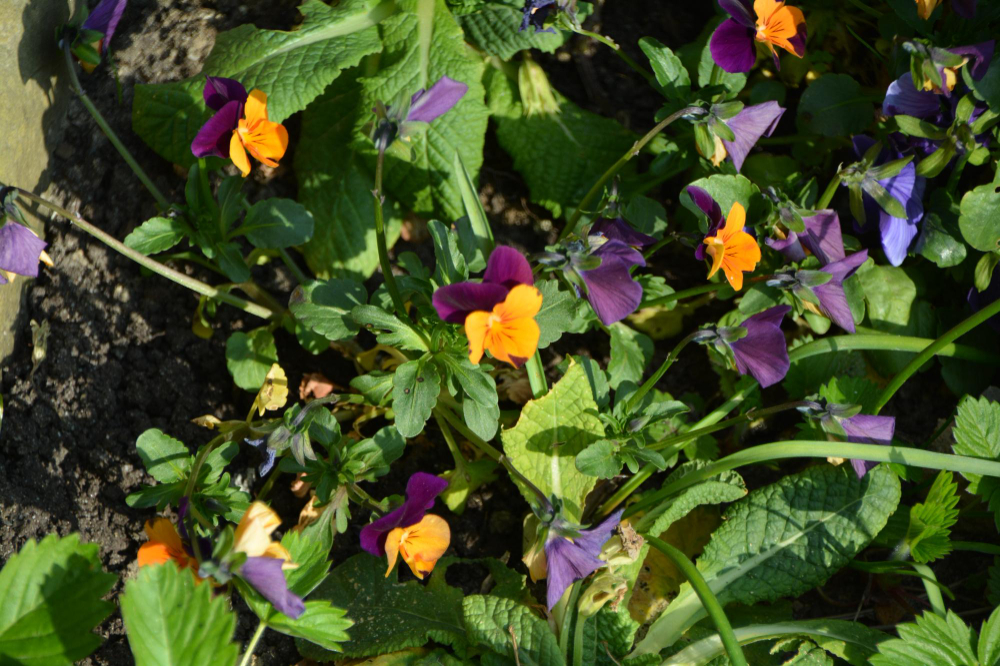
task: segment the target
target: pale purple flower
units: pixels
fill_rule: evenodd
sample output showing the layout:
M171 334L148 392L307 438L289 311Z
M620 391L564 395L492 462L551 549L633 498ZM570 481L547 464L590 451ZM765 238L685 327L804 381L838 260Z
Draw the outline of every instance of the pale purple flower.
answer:
M630 246L637 248L647 247L656 243L656 238L633 229L630 225L620 218L610 219L602 218L593 224L589 232L590 236L599 235L610 241L615 240L620 241Z
M429 123L453 108L462 98L468 90L468 86L462 82L456 81L446 76L442 76L427 90L420 90L412 96L409 109L404 122L424 122Z
M38 271L39 258L47 244L26 227L9 219L0 229L0 284L6 284L8 280L2 271L29 277L37 277Z
M825 283L811 288L819 303L820 309L828 316L833 323L850 333L854 333L856 329L853 318L843 287L843 282L855 273L860 266L867 260L868 254L867 250L862 250L847 257L823 266L822 272L831 275L831 279Z
M576 532L560 527L558 519L550 529L544 547L547 566L547 607L551 610L558 602L568 587L577 580L581 580L606 564L599 556L603 547L620 521L623 512L621 508L596 526L589 529Z
M619 240L609 240L592 251L589 256L600 259L600 264L597 268L577 271L586 286L587 298L601 322L606 325L610 325L623 319L636 310L641 302L643 291L641 285L633 279L630 270L632 266L645 266L646 262L641 254L632 247Z
M285 561L281 558L265 557L248 557L241 566L238 573L244 579L273 605L275 609L292 619L298 619L305 611L305 605L301 597L291 592L288 588L287 583L282 567Z
M743 337L728 343L733 353L738 371L741 375L751 374L763 388L776 384L784 378L790 366L786 340L780 326L784 316L791 310L791 306L783 305L770 308L748 318L741 325L748 333Z
M782 252L789 260L797 262L802 261L806 258L806 250L817 257L822 265L843 259L845 255L839 217L835 210L824 209L816 212L812 215L802 218L805 228L803 233L789 232L785 239L767 239L766 244L773 249Z
M890 445L894 434L894 417L865 415L859 414L839 421L849 442L867 444ZM851 459L851 464L859 479L863 477L873 468L878 465L878 462L855 459Z
M771 136L785 111L776 101L769 101L758 105L746 106L733 117L723 121L733 132L736 140L730 141L720 137L728 156L732 161L738 173L747 156L760 138L766 136Z
M103 37L98 48L99 53L105 52L127 5L127 0L102 0L89 15L82 25L82 29L101 33Z

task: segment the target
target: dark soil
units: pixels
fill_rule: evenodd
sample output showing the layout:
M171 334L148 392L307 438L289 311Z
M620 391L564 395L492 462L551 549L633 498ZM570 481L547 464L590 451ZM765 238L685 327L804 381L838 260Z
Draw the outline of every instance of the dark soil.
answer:
M0 381L6 411L0 443L0 561L6 560L28 540L79 531L84 541L100 544L103 565L120 577L114 595L134 573L137 548L145 541L141 525L154 514L128 508L124 497L149 480L135 451L135 439L147 428L159 428L195 448L211 437L190 420L203 414L242 419L252 397L233 386L225 365L225 341L230 332L259 326L258 320L221 305L209 341L192 334L191 320L198 299L183 288L156 277L144 276L137 266L59 220L46 231L55 268L45 268L27 293L27 317L51 328L44 358L33 371L31 337L25 332ZM135 84L176 80L198 73L219 32L249 22L265 28L289 28L297 22L297 0L132 0L113 40L122 95L104 68L82 82L89 95L168 198L182 201L184 178L131 133L131 102ZM156 211L153 202L78 101L72 102L64 140L53 156L51 198L120 239ZM577 37L555 56L538 56L558 89L586 109L613 116L638 133L647 130L660 103L653 91L609 51ZM520 567L520 523L528 507L506 477L471 497L463 517L450 515L453 554L463 557L505 556ZM491 136L481 179L481 197L500 240L536 250L555 237L548 213L528 202L527 189ZM669 10L655 0L600 4L593 21L641 62L636 39L646 34L674 47L691 40L678 26L703 25L711 10L707 3L672 3ZM372 491L378 497L403 491L407 477L417 469L440 473L453 465L431 429ZM321 371L340 385L347 385L349 368L334 354L310 357L288 335L278 332L279 353L293 388L305 372ZM678 395L693 391L712 402L718 383L703 354L685 354L661 387ZM119 613L115 613L98 629L107 641L85 664L126 664L132 662ZM295 195L294 177L286 166L273 171L254 169L251 199ZM257 650L257 664L292 664L299 659L291 639L268 631ZM582 353L607 361L608 339L596 336L561 343L557 353ZM335 563L357 552L357 533L367 516L355 510L355 524L334 543ZM273 497L287 524L294 524L301 505L281 482ZM295 284L283 267L258 274L281 300ZM253 453L239 457L231 469L239 484L255 484ZM237 639L246 640L257 623L241 603ZM474 593L482 581L469 567L452 582ZM931 433L942 406L923 411L929 424L917 432ZM664 265L691 264L685 250L677 249ZM681 274L681 289L702 278L698 268ZM659 363L674 342L667 340L656 349ZM931 407L938 401L920 398L920 408ZM674 198L677 190L649 195ZM297 123L290 121L294 147Z

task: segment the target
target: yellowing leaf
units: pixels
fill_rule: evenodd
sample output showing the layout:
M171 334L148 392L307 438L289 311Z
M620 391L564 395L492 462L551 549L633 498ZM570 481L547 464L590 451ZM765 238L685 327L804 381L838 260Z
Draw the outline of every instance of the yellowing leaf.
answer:
M254 402L251 412L256 409L260 417L267 411L280 409L286 404L288 396L288 383L286 374L279 364L274 363L268 372Z

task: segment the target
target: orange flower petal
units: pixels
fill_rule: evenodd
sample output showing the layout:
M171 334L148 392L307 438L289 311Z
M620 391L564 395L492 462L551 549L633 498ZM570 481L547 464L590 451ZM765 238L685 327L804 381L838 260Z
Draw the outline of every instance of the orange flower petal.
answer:
M509 363L515 367L519 367L535 354L540 336L540 329L536 321L532 318L522 318L511 320L504 320L493 326L485 341L486 349L499 360Z
M384 576L388 577L395 565L398 557L401 540L405 533L404 528L394 528L387 536L385 547L388 560L388 567Z
M241 172L243 177L247 177L250 172L251 168L249 160L243 147L243 144L240 138L238 129L233 132L230 143L230 158Z
M440 517L432 514L426 514L420 522L406 528L402 537L399 542L399 552L414 574L421 579L428 573L432 571L437 561L443 556L450 544L450 529L448 523ZM387 538L387 553L389 543Z
M172 521L166 518L159 517L145 522L144 529L149 541L159 543L176 552L183 552L183 545L180 537Z
M163 564L172 559L169 548L165 544L158 542L151 541L141 545L138 551L137 561L138 567Z
M743 232L746 222L746 211L742 204L734 201L728 214L725 226L719 235L728 246L731 238L737 234Z
M534 317L540 310L542 303L542 295L538 289L530 285L519 284L511 290L504 301L494 307L494 313L504 320L508 320Z
M466 316L465 329L469 344L470 353L469 358L471 363L478 364L483 357L485 346L485 342L490 326L490 321L492 313L484 311L475 311Z
M254 89L249 94L246 102L244 106L244 115L249 124L252 125L262 121L268 121L267 105L267 95L259 89Z

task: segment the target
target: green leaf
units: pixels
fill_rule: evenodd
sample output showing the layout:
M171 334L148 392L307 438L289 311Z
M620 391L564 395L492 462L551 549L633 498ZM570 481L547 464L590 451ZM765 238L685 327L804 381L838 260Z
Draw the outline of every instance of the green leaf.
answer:
M435 258L435 269L434 280L440 285L446 285L466 280L468 278L469 272L464 255L460 252L458 235L451 230L438 220L431 220L428 224L428 230L432 239Z
M858 273L864 292L871 324L876 330L899 335L934 337L934 315L929 304L917 299L917 285L902 268L887 266L869 266ZM896 374L913 358L914 354L902 352L880 352L867 352L875 367L884 375Z
M436 365L428 356L402 364L395 370L393 394L393 410L395 414L395 424L402 436L408 438L414 437L421 433L425 423L430 416L436 404L441 388L441 379Z
M265 328L257 328L248 333L236 332L229 337L226 346L226 361L227 367L237 386L251 392L256 392L264 383L267 373L273 364L278 362L276 345L272 333Z
M490 225L473 180L460 156L456 151L454 168L456 173L465 209L465 215L457 219L455 224L459 239L459 245L466 260L469 271L475 273L485 270L488 256L492 253L495 243Z
M803 94L799 105L797 122L799 130L803 132L821 134L825 136L846 136L864 132L873 119L872 102L865 96L859 83L847 74L828 74L824 75L809 85Z
M187 166L195 161L190 145L198 131L211 114L205 107L202 94L206 76L221 76L239 80L249 90L260 89L268 94L268 116L271 121L281 122L297 111L303 110L345 69L357 65L363 57L381 51L377 25L391 10L391 5L373 0L346 0L331 8L319 0L308 0L299 9L306 19L295 31L260 30L249 23L219 34L200 74L180 82L136 86L132 117L133 129L147 144L168 161Z
M756 207L751 204L759 199L759 188L748 179L740 175L725 175L718 174L694 181L691 186L699 187L707 191L720 206L723 216L727 216L734 203L740 203L748 213L748 219L752 219ZM707 231L707 223L704 213L696 206L685 188L680 197L681 204L697 216L702 232Z
M360 392L368 403L378 406L384 406L393 388L394 374L380 371L373 371L373 372L353 378L349 385Z
M346 615L346 611L321 600L310 600L305 602L305 611L300 617L293 619L281 613L275 613L267 622L268 627L283 634L306 640L326 650L339 652L343 643L349 640L348 629L354 624Z
M947 137L947 131L923 119L905 115L897 115L893 117L900 131L905 134L912 136L936 140L941 140Z
M230 281L237 283L241 283L250 280L251 276L249 269L244 259L239 245L234 242L228 242L215 245L216 261L223 272Z
M524 31L520 31L523 3L519 0L496 0L484 4L479 10L459 17L459 21L465 33L467 39L488 54L508 61L521 50L536 49L551 54L567 40L567 34L560 30L549 32L540 32L530 28Z
M576 467L575 458L587 446L604 436L604 428L597 415L597 408L590 385L581 365L572 360L565 374L544 397L530 401L523 408L517 424L501 433L504 451L516 468L532 482L547 496L554 495L564 502L565 517L572 521L580 521L585 498L596 482L595 478L582 474ZM522 493L530 502L536 499L531 491L518 485Z
M997 654L989 661L977 659L976 632L964 623L960 617L950 610L944 618L928 610L916 619L916 623L905 623L897 626L899 638L890 639L878 644L879 653L870 658L871 666L925 666L930 663L939 666L982 666L995 664ZM990 651L988 647L980 656L985 658ZM988 623L995 619L998 614L995 610Z
M622 323L618 322L609 326L611 350L610 359L607 369L611 388L617 390L622 381L629 381L636 384L640 384L646 368L652 359L654 350L653 342L649 337Z
M835 376L826 384L819 387L819 395L830 403L861 406L863 413L871 413L877 403L881 393L880 388L865 377Z
M1000 249L1000 218L996 214L1000 204L1000 169L993 183L979 186L966 192L962 198L960 206L961 214L959 221L959 227L964 238L973 248L983 252L992 252Z
M370 305L359 305L352 309L351 316L357 323L374 332L379 343L388 346L395 347L402 350L427 351L427 345L420 336L411 326L389 313L376 306Z
M909 516L909 525L905 540L915 562L926 563L943 557L951 552L950 532L957 519L959 512L956 508L959 500L952 472L940 471L928 492L925 502L916 504L911 508Z
M291 199L269 198L254 204L248 212L245 220L236 233L245 234L250 243L259 248L282 249L303 244L312 237L314 225L312 214L301 204Z
M614 442L602 439L590 445L576 456L576 468L583 474L604 479L611 479L621 471L623 462L618 455L618 448Z
M753 492L727 510L723 523L713 534L697 564L709 587L723 605L733 602L752 604L788 596L795 597L824 582L866 546L885 524L900 500L899 478L880 465L860 480L848 466L815 466ZM644 639L638 643L633 655L653 653L673 644L686 630L705 615L701 602L690 586L685 584L678 595L654 623Z
M704 88L713 84L713 78L715 84L720 85L727 91L726 98L731 99L744 88L747 82L747 73L730 73L723 70L716 65L711 53L710 42L706 35L705 42L698 41L701 46L697 68L698 87ZM697 47L694 43L684 48Z
M675 522L681 519L697 507L702 505L734 502L746 496L747 490L742 477L734 471L728 471L690 487L650 509L640 520L642 529L652 535L662 535ZM664 485L670 484L684 476L706 465L708 461L693 461L681 465L666 478Z
M535 318L540 330L538 349L544 349L560 339L569 328L573 322L577 300L573 294L559 289L559 281L551 279L537 282L536 286L542 294L542 306Z
M426 586L414 581L401 584L397 581L398 566L387 577L385 560L363 553L354 556L333 570L330 576L310 595L310 600L324 600L347 610L347 616L354 621L349 640L342 644L343 656L360 658L424 645L431 640L450 645L459 650L464 648L466 641L461 608L463 592L447 585L442 574L435 572ZM335 657L329 652L297 642L304 656L325 661Z
M345 458L353 463L360 463L360 467L352 470L356 479L372 481L388 473L391 464L402 456L406 443L396 426L386 426L379 430L374 437L363 440L352 445L346 451Z
M972 90L977 98L986 102L992 111L1000 111L1000 54L995 54L985 75L978 82L972 78L967 67L962 69L963 78Z
M121 612L135 660L136 666L188 666L192 664L235 664L239 651L238 645L231 642L235 628L235 616L229 609L226 595L214 596L210 585L197 585L190 570L180 571L172 561L161 565L140 568L137 578L127 582L121 600Z
M100 599L114 586L116 576L102 571L97 544L81 544L76 533L61 539L53 533L38 543L29 538L19 552L9 557L0 574L0 663L30 666L67 666L90 655L103 640L91 631L114 610L114 604Z
M510 599L487 595L473 595L465 598L462 603L464 622L470 638L474 643L486 646L500 654L518 661L523 666L564 666L565 661L559 647L559 643L546 621L533 613L529 608ZM518 648L515 656L514 639Z
M448 354L442 354L437 357L443 362L450 375L459 382L466 397L462 402L463 412L466 423L474 433L486 441L492 440L496 433L500 414L499 401L494 378L482 370L478 364L471 363L467 357L458 357Z
M337 341L351 339L358 333L359 327L352 315L353 308L366 302L367 296L364 286L352 280L334 278L323 281L314 281L297 286L289 298L289 308L296 320L312 331L331 341Z
M656 200L640 195L636 195L631 198L624 211L624 217L640 232L656 237L661 237L668 227L666 209Z
M124 244L128 247L144 254L149 255L165 251L175 246L187 235L188 231L186 224L179 218L152 217L128 234L124 240Z
M167 435L158 429L149 429L142 433L136 441L137 452L148 473L161 484L165 484L187 479L190 473L191 461L191 454L185 444Z
M452 512L458 515L463 515L469 495L480 487L495 480L497 464L488 458L484 458L473 462L468 462L461 468L445 472L442 476L449 481L449 486L441 493L441 498Z
M1000 405L985 398L976 399L967 395L959 403L955 420L953 452L957 454L994 460L1000 460ZM968 490L981 496L994 514L996 522L1000 530L1000 483L997 479L976 474L962 473L969 482Z
M916 253L933 262L940 268L947 268L959 265L964 261L967 255L967 249L956 230L952 231L951 225L945 225L937 214L930 213L925 215L922 221L922 229L915 248Z
M652 37L644 37L639 40L640 47L649 60L657 81L667 98L673 100L685 100L689 94L691 83L689 74L678 57L670 49Z

